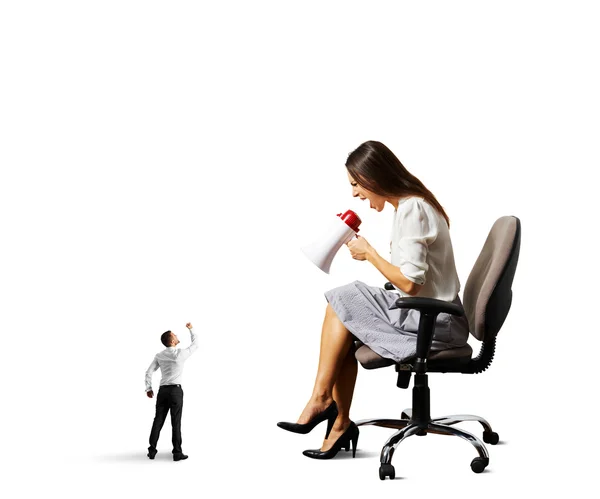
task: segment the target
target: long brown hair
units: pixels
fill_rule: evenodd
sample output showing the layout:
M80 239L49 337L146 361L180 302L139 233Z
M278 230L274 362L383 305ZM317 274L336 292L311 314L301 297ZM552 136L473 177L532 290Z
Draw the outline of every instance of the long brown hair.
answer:
M430 204L436 208L445 219L449 228L450 224L449 217L434 195L426 188L422 182L408 171L390 149L379 141L367 141L350 153L346 162L346 167L351 176L364 188L379 195L405 197L409 195L421 196Z

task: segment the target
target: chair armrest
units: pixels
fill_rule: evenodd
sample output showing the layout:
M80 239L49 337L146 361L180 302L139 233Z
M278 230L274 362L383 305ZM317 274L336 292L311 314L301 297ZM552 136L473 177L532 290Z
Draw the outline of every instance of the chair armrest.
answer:
M434 333L437 315L440 313L445 313L458 316L464 316L464 310L458 305L445 301L436 299L421 297L401 297L395 301L394 308L403 308L419 310L420 314L417 336L417 341L416 350L417 358L415 362L415 372L424 374L426 371L426 364L429 354Z
M416 309L422 312L436 314L445 313L457 316L464 316L464 310L460 306L450 302L431 298L419 297L402 297L395 301L395 308L401 308Z
M428 358L434 333L436 318L439 313L445 313L457 316L464 316L464 311L462 307L453 303L437 299L422 297L400 297L389 309L414 309L419 310L420 314L417 336L417 344L416 348L417 360L415 366L416 373L426 373L426 359ZM386 290L396 290L391 282L387 282L384 286Z
M448 313L453 315L462 316L464 315L464 310L460 307L452 303L446 301L422 297L402 297L397 300L395 306L392 308L401 308L416 309L422 311L436 313ZM391 282L386 282L384 286L385 290L395 291L396 289Z

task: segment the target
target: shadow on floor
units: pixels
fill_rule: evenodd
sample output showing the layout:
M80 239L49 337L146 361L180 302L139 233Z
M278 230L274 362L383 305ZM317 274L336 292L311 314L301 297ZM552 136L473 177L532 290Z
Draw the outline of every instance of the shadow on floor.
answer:
M93 460L97 462L113 463L124 462L142 462L151 461L147 456L147 451L145 452L133 452L113 453L93 456ZM172 453L168 452L158 452L153 461L172 461Z
M381 452L367 451L359 449L356 452L356 459L379 457L380 453ZM352 459L352 451L345 451L341 450L335 457L336 460L345 459Z

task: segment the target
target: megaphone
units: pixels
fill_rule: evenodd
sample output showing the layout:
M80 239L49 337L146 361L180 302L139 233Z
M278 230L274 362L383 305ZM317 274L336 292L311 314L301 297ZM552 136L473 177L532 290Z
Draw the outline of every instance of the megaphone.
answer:
M311 244L302 248L303 252L311 262L312 262L324 272L329 274L331 264L337 252L342 246L350 241L358 233L361 220L355 212L349 210L342 214L340 212L323 235Z

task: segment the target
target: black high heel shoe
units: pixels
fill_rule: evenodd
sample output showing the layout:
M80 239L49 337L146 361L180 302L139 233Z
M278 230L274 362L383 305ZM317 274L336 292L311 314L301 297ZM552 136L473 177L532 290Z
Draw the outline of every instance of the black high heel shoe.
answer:
M338 410L336 402L334 401L324 410L316 415L307 423L303 424L284 422L278 422L276 426L288 431L301 434L307 434L316 426L324 420L328 420L326 435L327 438L338 415Z
M352 447L352 457L355 457L359 434L359 430L355 423L351 421L350 425L342 435L338 439L328 451L322 451L318 449L312 450L307 450L303 451L303 454L308 457L316 459L332 459L343 447L348 452Z

